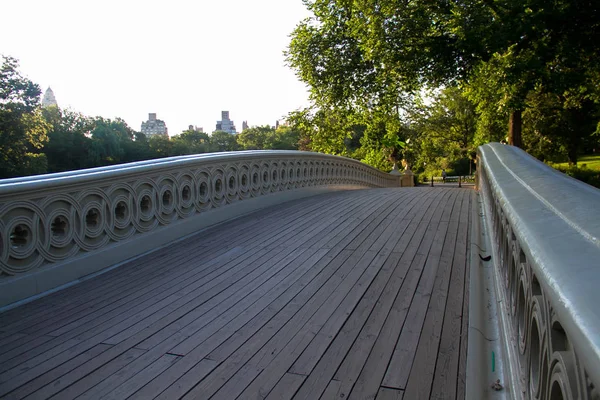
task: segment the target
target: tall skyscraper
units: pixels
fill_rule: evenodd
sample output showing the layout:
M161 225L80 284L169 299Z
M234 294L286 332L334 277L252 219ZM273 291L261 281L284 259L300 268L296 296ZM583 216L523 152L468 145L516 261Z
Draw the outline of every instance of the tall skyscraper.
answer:
M242 131L243 131L249 128L247 121L243 121L242 127Z
M168 137L168 129L166 126L165 122L156 118L156 113L149 113L149 118L147 122L142 122L141 127L141 132L147 136L158 135L163 135Z
M45 93L42 100L42 107L45 107L54 106L58 107L58 105L54 94L51 88L49 86Z
M229 111L222 111L222 120L216 122L216 131L222 131L227 132L231 134L236 134L237 132L233 121L229 119Z

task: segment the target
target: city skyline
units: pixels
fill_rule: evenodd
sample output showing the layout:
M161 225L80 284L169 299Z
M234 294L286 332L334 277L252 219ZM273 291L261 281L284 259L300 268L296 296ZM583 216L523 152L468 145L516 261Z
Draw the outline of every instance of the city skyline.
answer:
M51 4L38 0L6 3L6 15L28 15L28 23L40 29L23 29L21 18L7 18L0 28L0 35L5 38L0 47L0 54L17 58L23 75L39 85L42 92L51 87L61 108L68 108L86 115L124 119L131 128L137 131L150 113L158 113L167 125L171 136L181 133L191 125L202 127L211 133L222 110L230 110L234 120L249 121L249 125L272 125L291 111L308 105L308 91L285 64L283 52L289 42L289 35L300 20L309 15L301 0L286 1L262 0L250 3L239 0L224 0L216 4L189 4L183 0L168 3L135 1L123 3L112 0L100 3L86 4L69 0L60 0ZM104 29L108 20L112 29Z

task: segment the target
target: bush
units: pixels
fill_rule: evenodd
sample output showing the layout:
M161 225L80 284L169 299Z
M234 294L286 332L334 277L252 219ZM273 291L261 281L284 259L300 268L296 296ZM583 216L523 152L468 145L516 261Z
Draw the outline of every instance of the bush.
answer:
M572 177L600 189L600 172L598 171L586 168L581 168L574 166L565 166L553 165L553 167L562 172Z

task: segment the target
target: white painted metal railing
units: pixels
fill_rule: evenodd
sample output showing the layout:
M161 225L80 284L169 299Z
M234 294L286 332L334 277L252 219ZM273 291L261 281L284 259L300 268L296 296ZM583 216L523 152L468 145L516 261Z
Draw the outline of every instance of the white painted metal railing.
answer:
M496 286L506 347L506 383L512 398L545 399L599 399L600 393L597 387L600 383L600 190L573 179L547 166L515 147L495 143L479 147L478 156L478 186L484 198L486 218L494 248Z
M99 168L0 181L0 306L40 293L74 280L188 234L204 226L274 203L273 199L279 195L280 201L328 190L355 187L400 187L399 177L384 173L351 159L314 153L291 151L250 151L177 157ZM217 219L213 214L218 208L225 212ZM223 207L236 202L236 207Z

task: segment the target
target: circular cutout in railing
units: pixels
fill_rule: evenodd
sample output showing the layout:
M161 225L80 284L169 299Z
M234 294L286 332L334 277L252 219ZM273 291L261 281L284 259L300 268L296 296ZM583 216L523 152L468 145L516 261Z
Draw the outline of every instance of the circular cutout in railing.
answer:
M68 221L66 217L61 215L55 217L51 224L51 231L54 238L60 239L64 238L67 234L68 228Z
M189 202L191 199L191 190L190 186L186 184L183 188L181 193L182 195L182 200L185 202Z
M199 192L201 197L205 197L207 194L208 190L208 186L205 182L201 182L199 186Z
M147 214L151 211L152 205L152 201L150 196L149 195L145 195L141 197L140 205L140 209L143 214Z
M85 220L86 226L86 228L90 230L94 230L98 228L100 219L100 213L98 209L94 208L90 208L86 214Z
M167 208L171 207L173 201L173 197L171 192L170 190L166 190L163 192L162 199L162 203L163 207Z
M18 249L27 247L31 239L29 229L26 225L22 224L17 224L13 229L10 235L10 243L13 248Z
M119 201L116 206L114 212L115 217L118 222L124 222L127 218L128 209L127 204L123 201Z

